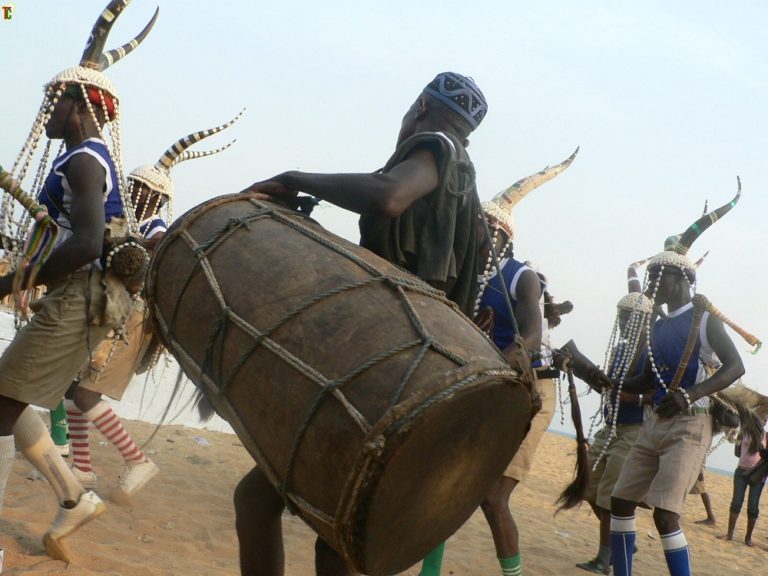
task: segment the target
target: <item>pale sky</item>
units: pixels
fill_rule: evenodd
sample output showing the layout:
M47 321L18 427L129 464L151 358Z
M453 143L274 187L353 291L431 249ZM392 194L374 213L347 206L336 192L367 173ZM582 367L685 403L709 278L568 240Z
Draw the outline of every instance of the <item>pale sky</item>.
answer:
M272 2L173 0L164 3L155 29L139 49L108 71L121 99L125 170L153 161L178 137L228 121L244 106L248 109L238 125L194 148L209 150L237 137L235 146L216 157L187 162L174 168L176 215L212 196L239 191L251 183L289 169L362 172L380 168L392 152L403 113L436 73L450 69L473 77L489 99L489 114L472 136L469 151L476 166L481 199L487 199L516 180L564 158L581 145L579 156L567 171L523 200L517 207L516 256L533 261L549 277L554 296L575 302L575 310L552 335L556 345L573 337L582 350L601 363L629 262L659 252L666 236L682 231L699 215L705 198L715 207L735 195L737 174L743 179L743 201L692 247L693 259L712 249L699 274L699 288L726 314L749 331L768 339L768 313L761 299L768 276L758 247L765 246L768 179L763 168L768 139L765 104L768 99L768 6L763 2L666 1L504 1ZM42 97L41 86L63 68L77 64L88 34L105 1L14 0L14 18L0 23L0 66L3 76L0 164L10 167L24 142ZM144 26L157 4L134 0L115 25L107 47L124 43ZM733 335L747 368L746 383L768 395L768 350L752 357L738 335ZM314 214L328 229L356 241L356 216L325 205ZM736 461L722 457L711 463L731 469ZM589 399L583 405L585 421L597 405Z

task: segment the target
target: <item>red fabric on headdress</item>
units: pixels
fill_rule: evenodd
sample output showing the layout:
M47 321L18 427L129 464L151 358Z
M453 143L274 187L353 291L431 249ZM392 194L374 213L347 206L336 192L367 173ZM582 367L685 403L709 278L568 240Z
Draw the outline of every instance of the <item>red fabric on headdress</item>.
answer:
M102 105L99 89L89 86L85 86L89 101L93 106L98 106L100 110ZM113 120L115 116L115 105L113 97L106 91L102 90L101 94L103 94L105 105L109 116L109 120Z

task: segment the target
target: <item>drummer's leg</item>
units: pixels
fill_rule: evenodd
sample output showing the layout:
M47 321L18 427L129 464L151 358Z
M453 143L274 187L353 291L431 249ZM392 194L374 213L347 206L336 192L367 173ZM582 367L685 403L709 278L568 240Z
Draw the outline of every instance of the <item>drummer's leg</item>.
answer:
M236 515L236 529L240 547L241 575L246 576L284 576L284 555L281 520L284 504L278 493L266 477L258 468L255 468L240 481L235 491L234 500Z
M315 546L315 563L317 576L353 576L357 574L349 569L339 553L329 545L325 541L318 537Z
M490 527L494 541L498 558L514 557L519 552L519 536L517 527L510 510L509 503L512 492L519 482L513 478L501 476L492 486L485 500L481 503L481 507Z

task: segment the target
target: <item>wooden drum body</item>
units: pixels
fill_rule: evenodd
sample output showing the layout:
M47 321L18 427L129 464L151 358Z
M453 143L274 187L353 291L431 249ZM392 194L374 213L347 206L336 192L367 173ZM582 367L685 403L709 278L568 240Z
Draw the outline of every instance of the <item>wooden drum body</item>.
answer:
M530 389L507 364L489 340L438 291L360 247L333 235L309 219L278 204L239 194L216 198L191 210L172 226L158 248L147 279L148 303L162 337L186 373L205 393L218 412L228 420L258 464L294 510L361 573L380 575L403 571L456 531L469 517L515 453L527 430L531 408Z

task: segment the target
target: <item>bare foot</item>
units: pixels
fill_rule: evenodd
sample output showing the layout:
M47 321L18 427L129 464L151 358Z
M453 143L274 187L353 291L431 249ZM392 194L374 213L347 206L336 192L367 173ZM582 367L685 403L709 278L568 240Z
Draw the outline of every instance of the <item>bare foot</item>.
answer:
M749 539L745 539L745 544L750 547L754 547L755 545L751 538Z
M709 526L715 526L716 524L716 519L712 518L706 518L706 519L695 521L695 524Z
M731 541L733 538L734 537L730 534L722 534L716 536L717 539Z

